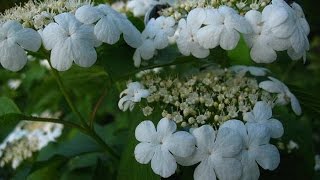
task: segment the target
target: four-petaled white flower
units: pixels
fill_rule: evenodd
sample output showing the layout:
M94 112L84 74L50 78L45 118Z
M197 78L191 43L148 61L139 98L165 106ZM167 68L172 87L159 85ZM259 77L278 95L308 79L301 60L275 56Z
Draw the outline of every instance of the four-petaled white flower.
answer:
M229 120L222 124L221 128L229 128L233 130L231 131L236 131L242 137L243 143L243 148L241 153L238 158L241 160L242 168L242 173L241 180L256 180L260 177L259 168L257 163L264 169L273 170L277 168L280 162L280 155L278 150L273 144L269 144L270 136L269 130L261 124L257 124L247 123L245 126L242 121L236 120Z
M271 106L267 103L263 101L260 101L256 103L253 109L253 111L246 113L245 112L243 119L248 122L246 124L255 123L261 124L268 128L268 129L270 132L270 136L273 138L278 138L282 136L284 131L282 123L279 120L275 119L272 118L272 110Z
M268 78L271 80L264 81L260 83L259 82L259 87L271 93L277 93L278 95L278 97L276 103L282 105L289 104L287 103L291 102L291 106L296 115L301 115L302 111L298 100L295 96L295 95L291 93L288 87L283 83L275 78L271 77Z
M151 121L143 121L136 127L135 134L136 139L141 142L135 147L134 154L136 159L139 163L146 164L151 161L151 167L154 172L162 177L166 178L174 174L177 167L176 161L174 156L183 157L188 157L194 152L195 148L195 139L189 132L181 131L175 132L177 127L175 122L168 119L164 118L159 121L156 129L154 125Z
M268 26L271 26L268 24L263 19L263 14L261 14L261 12L254 10L250 10L250 11L246 13L245 17L248 22L250 23L253 30L253 33L244 35L244 38L246 42L251 49L250 53L251 57L255 62L260 63L270 63L276 60L277 56L276 51L282 51L287 49L289 45L289 41L287 39L283 39L276 37ZM275 21L273 21L269 23L273 23Z
M188 56L191 54L196 57L199 58L204 58L208 56L210 52L208 49L201 46L197 38L197 34L199 30L203 24L206 18L206 12L204 9L200 8L196 8L196 9L191 10L188 15L186 21L185 19L181 19L178 24L177 33L177 37L176 42L179 49L179 50L183 55Z
M248 34L252 32L250 24L246 21L244 17L240 16L235 10L229 7L225 6L221 6L217 9L208 9L202 10L206 12L201 16L205 16L205 20L203 24L207 25L203 27L197 32L197 38L201 46L207 49L215 48L216 46L220 45L220 47L226 50L231 50L235 48L239 42L240 36L239 31L243 34ZM200 21L201 23L202 17Z
M242 171L242 167L240 161L235 158L239 153L242 149L242 138L240 134L233 130L229 128L219 128L218 132L214 131L214 129L209 125L204 125L199 128L194 129L191 131L192 135L196 138L196 150L191 157L183 158L176 157L178 163L182 165L189 166L201 162L196 168L194 172L194 180L202 180L229 179L239 179L241 175Z
M125 111L129 109L132 111L136 102L140 102L142 98L145 98L149 96L150 94L150 92L148 90L144 89L144 87L141 83L137 82L132 82L127 85L127 89L126 89L120 93L120 98L121 98L118 103L118 106L120 110Z
M133 57L134 61L134 66L139 67L141 63L141 58L145 60L148 60L152 58L156 52L157 49L162 49L168 46L169 44L169 40L168 38L174 35L175 31L174 26L176 22L175 22L174 18L170 17L164 17L162 16L156 19L153 18L148 22L146 27L142 33L143 42L141 46L138 48L136 50Z
M55 23L51 23L47 26L45 28L42 33L42 37L44 46L47 50L52 50L50 59L52 66L56 69L60 71L64 71L69 69L72 65L73 61L77 64L82 67L90 67L95 63L97 58L97 54L94 47L99 45L93 33L93 27L90 25L85 25L78 21L75 16L69 13L63 13L54 17Z
M123 15L113 9L109 6L105 4L100 5L95 7L89 5L85 5L77 9L75 15L77 19L83 23L87 24L91 24L96 23L94 27L94 34L96 35L97 39L103 42L110 44L115 44L120 38L121 33L125 41L132 47L136 48L140 46L142 42L141 34L131 22Z
M256 76L265 76L269 70L265 68L260 67L248 66L238 65L236 65L229 68L232 72L233 71L238 74L238 73L241 74L246 74L248 71L251 75Z
M28 28L23 28L21 24L16 21L12 21L10 20L0 26L0 61L2 66L7 69L11 71L18 71L22 69L27 62L27 55L25 50L36 52L40 48L41 44L41 36L35 30Z

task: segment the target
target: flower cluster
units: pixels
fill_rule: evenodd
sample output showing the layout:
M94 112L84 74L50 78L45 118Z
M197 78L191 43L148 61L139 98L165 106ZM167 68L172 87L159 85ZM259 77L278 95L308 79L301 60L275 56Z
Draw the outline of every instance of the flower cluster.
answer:
M166 178L174 174L177 167L177 163L183 166L190 166L201 162L195 169L194 174L194 179L199 180L208 179L258 179L260 174L258 165L264 169L273 170L277 168L280 162L280 156L277 148L273 145L269 144L270 138L278 138L282 136L283 132L283 128L281 122L275 119L271 119L272 115L271 105L263 101L258 101L252 112L248 112L248 117L245 124L239 120L229 120L220 125L219 129L215 130L212 126L206 125L196 128L190 129L190 134L183 131L176 131L176 126L174 121L164 118L159 121L156 129L151 121L143 121L137 127L135 133L137 140L141 142L135 147L135 157L138 162L144 164L151 162L151 166L154 172L159 175Z
M31 157L33 153L39 151L44 147L48 145L48 143L55 141L62 133L63 125L59 124L45 122L41 122L21 121L15 128L0 145L0 166L2 167L7 164L10 164L13 169L17 168L22 162L24 160ZM45 110L39 117L55 117L59 116L59 113L53 114Z
M27 56L25 50L36 52L38 51L42 42L46 50L51 50L51 55L50 59L52 67L60 71L68 70L72 66L73 62L82 67L90 67L97 61L97 54L95 48L103 43L114 44L120 39L121 33L128 45L136 48L140 46L142 42L140 33L130 21L123 15L119 13L106 4L101 4L97 6L91 5L89 1L84 2L71 0L65 1L61 0L57 2L48 0L43 2L29 2L23 7L18 7L19 10L27 12L30 11L29 16L22 16L27 19L22 19L15 15L14 9L1 16L0 29L0 61L3 67L12 71L17 71L22 69L27 61ZM37 24L33 19L47 19L46 13L51 13L50 20ZM38 32L29 28L23 28L22 24L27 23L33 23L34 28L39 30ZM49 6L47 12L39 12L44 8L44 4ZM37 17L44 15L44 18Z
M243 35L247 45L251 49L250 53L253 60L258 63L271 63L277 59L277 51L287 51L288 55L294 60L302 59L306 60L306 53L309 49L308 35L310 31L309 26L305 18L302 8L296 3L288 4L283 0L272 0L271 4L266 5L267 2L255 1L254 4L263 4L263 10L259 5L255 6L251 4L251 10L241 14L233 8L229 6L219 4L215 6L206 3L202 4L196 1L194 6L189 6L188 10L185 15L181 14L176 14L174 9L170 8L173 15L164 14L154 20L150 20L151 24L159 18L164 19L164 17L175 19L176 23L164 26L171 32L175 27L175 34L168 33L164 40L170 39L176 43L181 53L186 56L192 55L198 58L204 58L210 55L210 50L219 46L225 50L233 50L237 45L240 39L240 35ZM147 60L151 59L154 55L157 48L151 48L145 44L151 44L150 38L145 38L143 45L136 50L139 52L144 52L145 54L141 55L142 59ZM140 56L134 55L135 66L139 66L141 61ZM162 31L165 27L154 26L153 30L155 34ZM147 23L147 27L143 33L151 34ZM157 49L162 49L168 46L168 45Z
M157 74L153 72L148 72L142 75L140 82L132 82L127 85L127 89L120 94L119 108L124 111L128 109L132 110L135 104L139 102L144 98L147 100L139 103L143 114L147 117L153 114L154 110L160 107L162 110L162 117L173 120L182 127L197 127L204 124L208 124L217 126L230 119L234 118L245 117L246 113L251 110L258 101L264 101L272 106L279 105L285 105L290 103L293 110L297 115L301 115L301 108L297 99L289 90L287 86L280 81L272 77L268 77L273 81L267 80L258 82L254 76L265 76L269 70L264 68L245 66L233 66L228 69L217 68L198 73L190 77L176 78L168 77L162 78ZM247 72L251 74L246 76Z
M51 22L53 22L53 17L61 13L68 12L74 12L78 8L84 5L92 4L90 0L46 0L44 1L30 0L22 6L16 6L12 8L7 10L2 14L0 14L0 24L9 20L14 20L19 22L25 27L31 27L37 29L42 29Z

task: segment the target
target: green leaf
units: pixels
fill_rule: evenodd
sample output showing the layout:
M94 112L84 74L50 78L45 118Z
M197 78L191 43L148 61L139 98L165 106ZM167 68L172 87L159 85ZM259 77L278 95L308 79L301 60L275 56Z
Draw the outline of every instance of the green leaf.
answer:
M0 97L0 116L10 113L20 113L20 111L16 104L10 99L6 97ZM0 118L1 129L0 132L0 139L4 139L7 134L11 132L11 131L19 121L23 120L22 119L16 120L18 119L11 119L6 118L4 119Z
M234 50L228 51L228 57L230 58L231 64L235 64L248 65L252 64L253 61L251 60L250 51L250 50L246 44L242 36L238 44Z
M57 177L61 176L61 171L63 166L67 161L68 160L66 157L62 156L55 156L49 159L50 160L44 161L36 162L33 166L30 173L27 178L27 180L42 180L44 179L49 180L53 180L60 179Z

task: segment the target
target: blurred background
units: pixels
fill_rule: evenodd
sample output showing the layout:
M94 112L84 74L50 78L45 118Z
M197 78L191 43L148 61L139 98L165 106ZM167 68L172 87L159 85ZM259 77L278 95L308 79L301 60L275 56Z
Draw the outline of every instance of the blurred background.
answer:
M304 113L303 118L307 119L312 130L312 145L305 151L316 154L320 154L320 14L319 7L316 0L296 0L296 2L302 6L311 28L311 32L309 37L311 48L307 56L307 61L305 64L301 61L297 61L295 62L290 60L284 55L280 54L279 57L280 60L267 66L273 73L277 77L288 84L293 93L298 97L302 105ZM35 82L40 81L46 72L41 68L37 66L33 66L24 72L26 78L25 79L26 83L23 91L21 92L12 91L6 84L8 84L8 79L21 78L21 74L0 70L0 92L13 99L17 100L19 105L23 106L23 101L24 93L28 93ZM28 0L0 0L0 12L5 12L3 11L17 4L23 3ZM290 165L291 161L299 162L299 159L291 159L289 155L282 157L285 159L281 165L282 167ZM293 179L297 179L294 175L294 171L299 171L299 169L290 168L287 172L292 172ZM313 179L320 179L319 170ZM272 171L269 175L277 176ZM297 134L305 132L296 131ZM304 159L303 155L297 157ZM37 88L39 93L42 89ZM55 97L56 93L51 95ZM30 110L32 107L26 108Z

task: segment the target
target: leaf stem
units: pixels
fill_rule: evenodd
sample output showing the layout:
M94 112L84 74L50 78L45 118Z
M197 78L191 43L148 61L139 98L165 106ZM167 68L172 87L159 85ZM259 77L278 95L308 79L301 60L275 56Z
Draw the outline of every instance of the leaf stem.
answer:
M103 100L107 94L107 92L108 88L106 87L105 87L102 94L99 98L96 104L95 105L90 117L89 124L89 125L92 130L94 122L96 114Z
M52 67L51 63L49 63L51 67L51 70L52 74L56 80L63 95L69 106L74 114L79 118L81 122L84 127L88 127L88 125L85 120L82 116L78 110L75 106L71 99L63 82L57 70Z
M78 129L78 130L94 139L98 144L102 147L112 156L117 159L119 159L120 158L118 154L110 147L100 138L93 130L89 129L87 129L79 125L69 121L60 120L60 119L49 118L45 118L29 116L24 116L24 115L20 118L22 118L25 120L43 122L49 122L62 124L70 127Z

